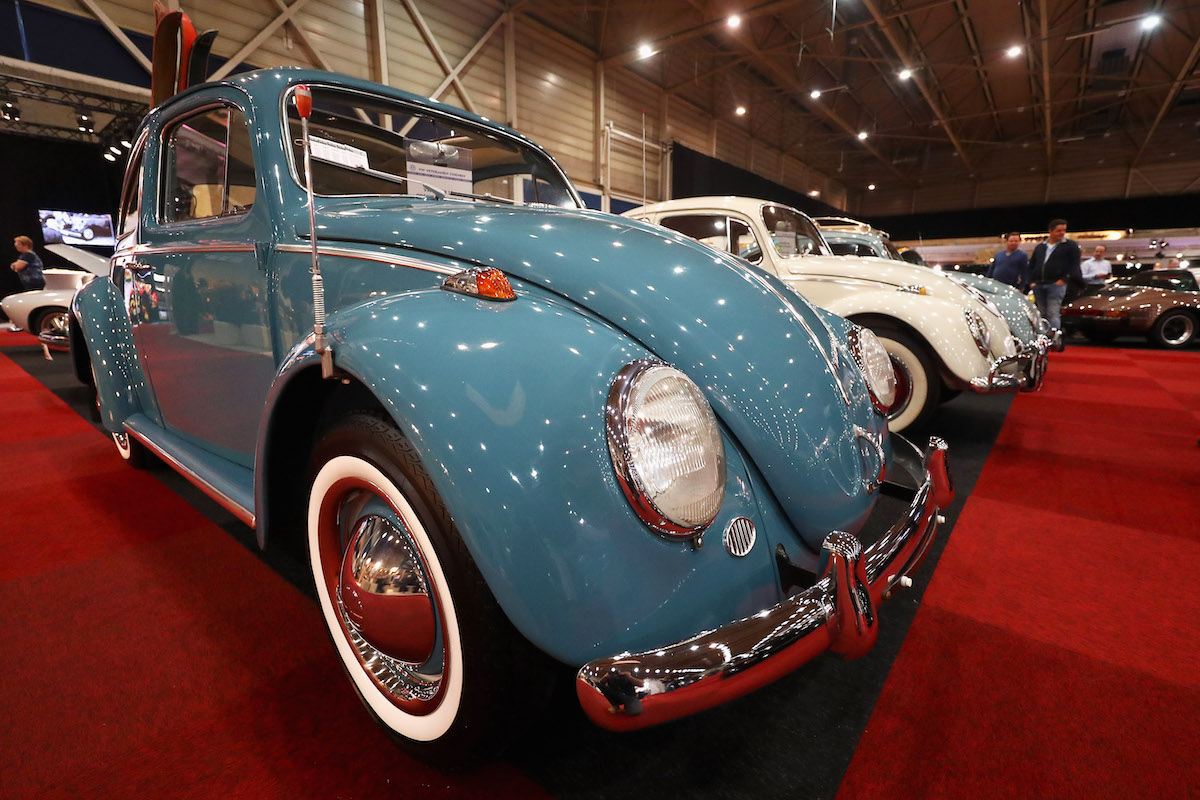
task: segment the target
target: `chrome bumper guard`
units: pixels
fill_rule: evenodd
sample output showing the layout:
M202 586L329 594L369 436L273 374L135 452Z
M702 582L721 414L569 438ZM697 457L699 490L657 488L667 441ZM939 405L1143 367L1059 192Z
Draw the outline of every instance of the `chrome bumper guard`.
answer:
M970 381L969 388L976 393L989 393L1023 391L1035 391L1041 388L1048 363L1048 352L1054 345L1054 340L1045 334L1040 334L1032 343L1025 345L1015 354L998 358L993 361L986 376L979 376ZM1017 367L1012 371L1004 371L1013 366ZM1058 338L1061 345L1061 331Z
M1049 333L1043 335L1049 339L1049 349L1054 352L1063 352L1065 348L1065 344L1063 330L1058 328L1049 329Z
M923 455L910 443L893 434L893 463L909 472L918 487L908 510L878 542L866 548L852 534L836 531L829 534L822 545L829 555L826 570L814 586L750 617L658 649L598 659L583 666L577 676L576 691L583 710L598 727L619 731L643 728L702 711L748 693L787 674L829 649L846 658L859 658L872 647L878 635L877 605L899 588L911 585L910 576L921 563L943 518L937 513L953 500L954 490L948 467L946 442L933 436Z
M46 348L50 350L65 352L69 351L69 337L66 335L58 335L50 333L40 333L37 337L39 342Z

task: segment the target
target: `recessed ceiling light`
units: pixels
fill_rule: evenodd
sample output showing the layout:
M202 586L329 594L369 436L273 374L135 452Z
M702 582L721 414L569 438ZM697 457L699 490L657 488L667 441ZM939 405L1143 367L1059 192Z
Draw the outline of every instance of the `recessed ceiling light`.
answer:
M909 80L912 76L912 71L908 68L901 70L898 74L899 80Z
M643 59L653 55L654 52L650 44L644 43L639 45L637 51L638 57Z
M874 191L876 188L876 184L872 183L867 186L868 191Z
M857 135L858 140L866 140L868 137L868 133L865 131L860 131Z
M739 15L734 14L727 18L727 24L730 29L735 29L739 27L741 23L741 19Z
M1147 31L1154 29L1161 23L1162 19L1160 15L1152 14L1142 19L1141 24L1142 30Z
M816 189L815 189L808 191L808 195L815 198L820 196L820 191Z
M1007 56L1010 58L1015 58L1022 54L1022 48L1018 45L1011 46L1005 51Z
M821 95L821 91L818 89L814 89L809 94L810 98L814 99L818 99Z
M743 106L739 106L735 109L735 113L739 116L746 115L746 108Z

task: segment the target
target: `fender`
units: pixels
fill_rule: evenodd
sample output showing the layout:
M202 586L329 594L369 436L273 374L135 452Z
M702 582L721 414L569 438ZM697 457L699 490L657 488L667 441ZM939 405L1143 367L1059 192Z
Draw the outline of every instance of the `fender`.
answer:
M71 312L80 326L95 380L102 425L111 432L122 432L124 420L139 411L161 425L161 417L138 357L124 300L111 280L101 277L80 288L71 301Z
M638 519L616 482L606 442L604 410L612 379L627 362L652 355L618 330L573 304L520 284L515 303L492 303L432 288L369 301L331 314L326 322L338 369L366 387L414 445L494 596L519 632L560 661L577 665L603 654L689 636L776 603L780 595L773 562L776 541L795 554L804 547L726 432L727 481L725 501L701 548L657 536ZM270 394L258 450L257 509L264 509L272 438L288 437L288 384L312 379L317 360L309 341L289 353ZM738 515L754 520L761 540L746 558L734 558L721 545L721 530Z
M847 318L868 314L891 317L903 322L921 334L933 354L950 374L962 382L967 382L979 375L987 375L991 362L981 354L964 321L962 304L937 297L912 294L889 288L873 291L865 289L847 294L825 305L826 310ZM992 336L992 347L994 354L1009 334L1004 321L989 314L982 314Z

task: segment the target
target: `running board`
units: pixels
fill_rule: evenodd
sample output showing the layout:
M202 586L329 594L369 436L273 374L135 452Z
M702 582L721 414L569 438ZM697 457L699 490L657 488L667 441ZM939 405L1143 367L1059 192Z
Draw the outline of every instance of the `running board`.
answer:
M129 434L144 445L207 495L249 527L255 528L253 487L254 479L252 470L229 462L169 431L158 425L139 412L126 419L124 425Z

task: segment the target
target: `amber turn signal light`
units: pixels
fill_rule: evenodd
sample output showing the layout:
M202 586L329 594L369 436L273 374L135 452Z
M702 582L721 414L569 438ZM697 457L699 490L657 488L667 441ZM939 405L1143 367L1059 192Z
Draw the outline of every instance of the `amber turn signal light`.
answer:
M506 275L500 270L493 268L472 268L446 277L442 283L442 289L462 294L495 301L510 301L516 299L516 295Z

